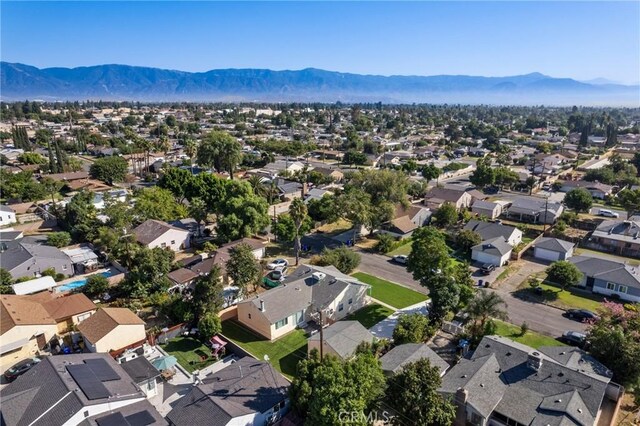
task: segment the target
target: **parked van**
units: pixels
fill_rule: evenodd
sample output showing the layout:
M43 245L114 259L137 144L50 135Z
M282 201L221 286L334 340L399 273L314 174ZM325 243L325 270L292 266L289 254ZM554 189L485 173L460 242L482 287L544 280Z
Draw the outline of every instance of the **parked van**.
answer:
M612 218L619 218L619 213L611 211L611 210L604 209L600 209L598 212L599 217L600 216Z

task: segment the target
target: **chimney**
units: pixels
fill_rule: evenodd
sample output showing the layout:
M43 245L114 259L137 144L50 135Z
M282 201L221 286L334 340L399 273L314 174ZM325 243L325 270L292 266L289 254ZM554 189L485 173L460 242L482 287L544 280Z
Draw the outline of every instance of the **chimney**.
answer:
M262 300L260 300L260 311L265 312L265 302Z
M453 423L454 426L466 426L467 422L466 406L466 402L468 397L468 392L465 388L460 388L455 392L454 402L456 406L456 416Z
M535 371L539 371L542 366L543 362L542 355L538 352L535 351L528 354L527 366L533 370Z

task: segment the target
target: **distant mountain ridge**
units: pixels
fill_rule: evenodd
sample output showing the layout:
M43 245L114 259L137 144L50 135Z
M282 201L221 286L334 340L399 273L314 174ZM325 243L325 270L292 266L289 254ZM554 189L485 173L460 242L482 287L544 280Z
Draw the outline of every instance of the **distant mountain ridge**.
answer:
M221 101L244 102L258 101L271 102L336 102L435 103L500 104L601 105L640 106L640 86L628 86L612 84L590 84L566 78L554 78L538 73L506 77L486 77L459 75L414 76L386 76L343 73L310 68L293 71L276 71L265 69L218 69L205 72L190 72L124 65L102 65L73 68L39 68L17 63L0 62L0 97L4 100L80 100L193 101L208 102Z

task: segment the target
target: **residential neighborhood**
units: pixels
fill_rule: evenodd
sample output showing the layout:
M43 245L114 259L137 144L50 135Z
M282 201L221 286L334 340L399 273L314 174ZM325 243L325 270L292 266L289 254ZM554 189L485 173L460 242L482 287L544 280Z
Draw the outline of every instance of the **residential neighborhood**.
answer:
M0 306L0 407L2 424L82 425L283 425L387 424L462 425L637 425L640 382L640 167L639 110L598 107L523 107L368 104L71 102L20 101L1 103Z

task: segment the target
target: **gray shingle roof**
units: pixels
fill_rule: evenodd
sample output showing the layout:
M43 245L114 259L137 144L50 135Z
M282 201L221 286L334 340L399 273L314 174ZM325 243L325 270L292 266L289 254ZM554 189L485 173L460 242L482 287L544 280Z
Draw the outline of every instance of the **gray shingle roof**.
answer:
M177 426L225 426L231 419L249 414L265 412L278 403L287 399L289 382L275 370L269 363L255 360L249 357L245 357L208 377L201 384L193 387L189 393L178 401L167 417L171 423Z
M602 279L611 282L637 288L640 288L640 268L624 264L624 263L599 258L584 256L576 256L568 260L574 263L585 276Z
M568 241L562 240L561 239L544 237L538 240L535 244L535 248L540 248L548 250L562 253L566 253L570 251L574 246L574 244Z
M23 240L17 240L13 241L6 241L2 242L3 250L0 256L0 267L10 271L22 264L32 259L36 258L57 259L70 262L69 257L62 251L55 247L45 245L28 243Z
M383 371L388 372L395 373L401 370L405 365L419 360L425 358L429 359L432 366L437 366L440 370L441 374L449 368L449 364L445 361L426 344L415 343L410 343L397 346L380 358Z
M138 384L147 380L160 376L161 373L144 357L138 357L129 361L121 363L122 368L126 371L133 381Z
M485 336L470 359L464 359L444 376L441 391L447 394L454 394L460 387L468 391L468 403L485 415L495 411L523 424L540 425L563 425L574 424L593 425L603 398L610 377L594 373L607 371L604 367L595 365L584 352L574 348L540 348L538 352L543 361L540 367L537 371L527 365L528 356L533 349L505 338L496 336ZM575 363L589 366L584 368L577 368Z
M628 220L605 220L592 232L592 237L607 239L632 243L640 244L640 223Z
M513 247L507 243L504 237L496 237L496 238L484 241L476 246L472 247L472 251L477 251L490 254L496 256L502 256L511 252Z
M325 344L330 347L344 359L351 357L355 352L359 344L363 342L367 342L371 343L375 338L368 330L357 321L338 321L323 330L323 337ZM320 341L320 333L316 333L307 340L312 341Z
M473 219L471 220L465 225L464 229L473 231L479 234L483 240L490 240L499 237L504 237L505 240L509 240L513 234L517 231L517 228L511 226L499 224L498 223L486 222Z

